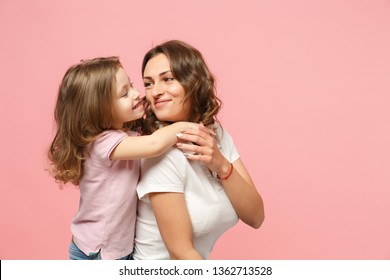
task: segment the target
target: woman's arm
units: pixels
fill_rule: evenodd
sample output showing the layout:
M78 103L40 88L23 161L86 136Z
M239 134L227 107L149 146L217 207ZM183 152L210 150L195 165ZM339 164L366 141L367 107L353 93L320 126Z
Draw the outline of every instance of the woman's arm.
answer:
M225 179L219 179L224 188L239 218L245 223L254 228L259 228L264 220L264 208L263 201L241 159L239 159L232 163L233 170L230 162L222 155L217 146L215 138L210 134L208 129L201 126L200 129L192 130L188 130L180 136L180 139L195 143L198 145L190 145L178 142L177 146L185 152L189 151L196 154L185 153L188 159L204 162L210 170L217 173L219 178L229 178Z
M198 260L203 259L199 253L194 248L192 240L192 227L186 204L184 197L184 193L160 192L158 193L149 193L149 197L156 219L160 233L169 252L171 259L178 260Z
M264 208L262 199L260 195L257 191L251 177L240 158L233 163L233 171L227 179L220 179L225 191L228 196L240 219L247 224L254 228L259 228L263 222L265 217L264 214ZM220 172L216 171L219 178L224 178L229 175L231 165L225 158L226 162L221 165Z
M192 123L188 122L178 122L155 131L153 134L144 136L131 136L127 137L120 142L112 152L110 155L110 159L115 160L130 160L153 157L159 156L165 152L177 142L177 134L186 130L187 129L195 128L199 127L199 124Z

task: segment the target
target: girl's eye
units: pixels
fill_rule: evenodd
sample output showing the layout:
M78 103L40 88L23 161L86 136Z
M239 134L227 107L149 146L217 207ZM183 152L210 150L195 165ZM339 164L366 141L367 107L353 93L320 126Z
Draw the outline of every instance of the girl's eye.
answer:
M130 91L126 90L123 94L122 97L127 97L128 96L128 92Z
M130 86L130 88L134 88L134 85L131 81Z

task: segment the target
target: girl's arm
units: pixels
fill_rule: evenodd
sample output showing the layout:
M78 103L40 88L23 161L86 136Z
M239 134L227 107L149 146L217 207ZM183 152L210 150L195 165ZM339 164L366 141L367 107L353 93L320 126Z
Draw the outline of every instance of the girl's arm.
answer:
M231 163L222 155L217 146L214 136L210 135L208 129L201 125L200 129L185 131L188 133L180 135L180 139L195 143L198 145L190 145L182 143L177 143L177 146L184 151L190 151L196 154L185 153L188 159L204 162L210 170L217 173L221 183L233 206L239 218L245 223L254 228L259 228L264 220L264 210L263 201L241 159L236 160L235 162Z
M160 233L169 252L171 259L176 260L199 260L204 258L196 251L193 245L192 238L193 231L192 226L184 197L184 193L175 193L167 192L165 193L149 193L149 197L156 219Z
M112 152L110 155L110 160L133 160L137 159L155 157L160 155L167 151L171 147L178 141L177 134L182 132L188 129L195 129L199 127L199 124L192 123L188 122L177 122L175 123L160 129L156 131L151 135L139 136L131 136L127 137L120 142Z

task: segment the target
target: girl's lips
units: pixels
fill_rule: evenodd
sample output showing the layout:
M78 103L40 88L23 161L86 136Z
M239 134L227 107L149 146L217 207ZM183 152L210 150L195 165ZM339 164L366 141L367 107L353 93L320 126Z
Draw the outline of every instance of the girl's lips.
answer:
M132 107L133 110L139 108L141 105L142 107L142 101L138 102L135 106Z

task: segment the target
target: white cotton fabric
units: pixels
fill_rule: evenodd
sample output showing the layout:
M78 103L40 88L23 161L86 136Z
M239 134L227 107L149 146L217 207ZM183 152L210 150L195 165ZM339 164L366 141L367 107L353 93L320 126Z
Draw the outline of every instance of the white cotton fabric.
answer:
M179 149L173 148L160 157L142 160L141 165L141 179L137 187L138 196L140 200L138 204L138 213L136 227L134 259L155 259L160 260L171 259L160 234L148 196L149 193L158 192L173 192L184 193L186 202L193 228L193 242L196 249L204 259L208 258L217 239L227 230L237 223L238 217L220 182L210 174L206 166L198 162L188 160ZM239 160L239 155L229 134L219 126L217 126L217 134L219 141L219 147L223 155L231 162Z

